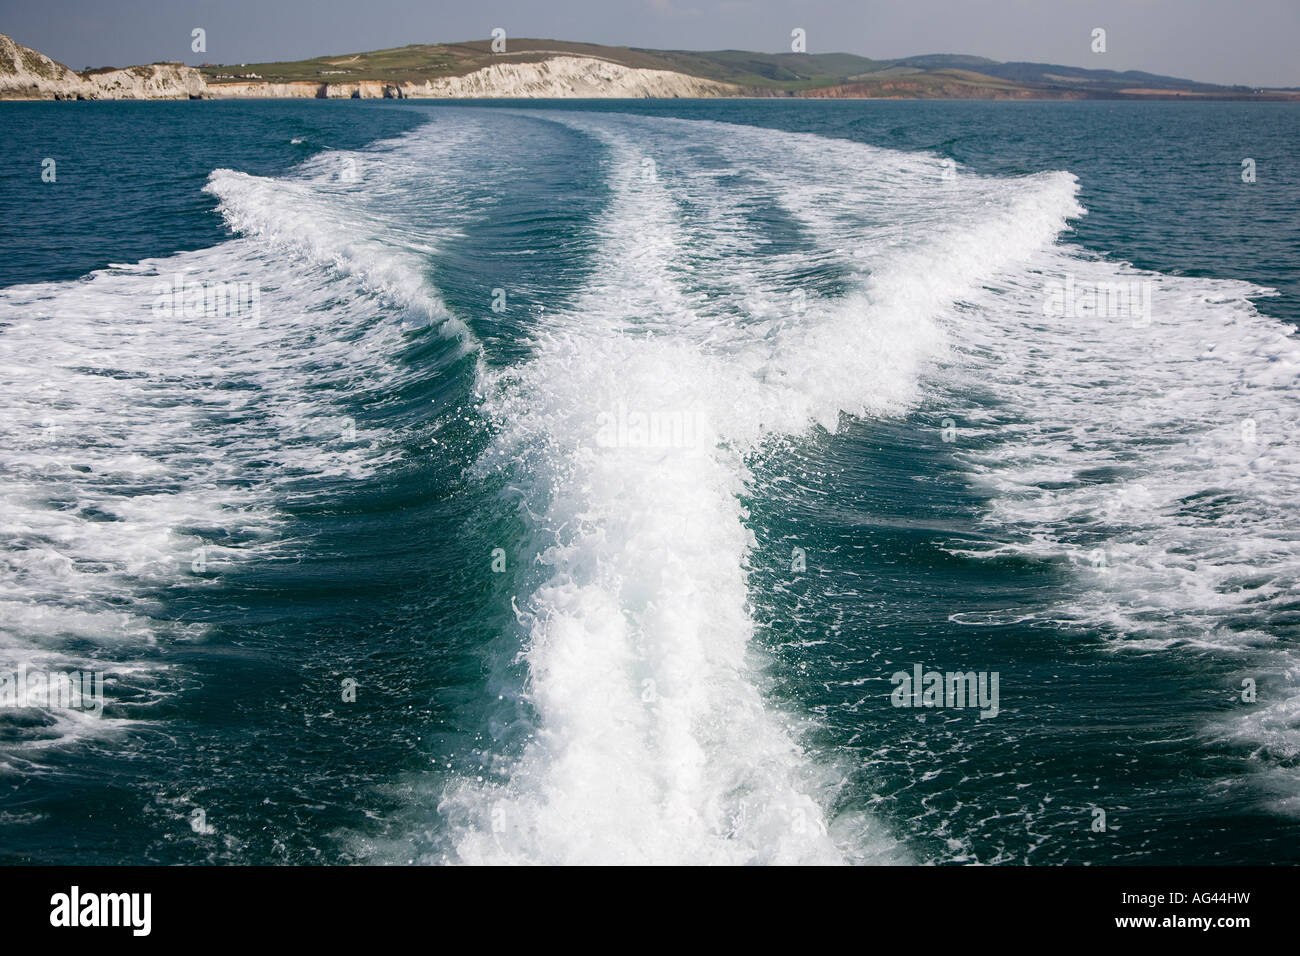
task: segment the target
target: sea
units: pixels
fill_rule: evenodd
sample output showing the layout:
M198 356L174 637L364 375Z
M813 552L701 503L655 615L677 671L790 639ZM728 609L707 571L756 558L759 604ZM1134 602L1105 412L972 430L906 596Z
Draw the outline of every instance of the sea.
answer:
M1300 113L1290 104L1213 102L722 101L275 101L0 103L0 864L647 864L1156 865L1300 863L1300 180Z

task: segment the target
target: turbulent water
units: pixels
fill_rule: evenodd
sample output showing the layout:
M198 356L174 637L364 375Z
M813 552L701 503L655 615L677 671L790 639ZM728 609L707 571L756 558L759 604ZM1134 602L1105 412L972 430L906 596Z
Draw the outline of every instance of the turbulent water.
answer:
M103 712L26 699L0 707L0 858L10 862L919 863L1238 863L1300 860L1300 558L1297 423L1296 118L1284 107L1195 104L736 103L411 106L382 104L7 104L1 315L0 674L103 673ZM997 697L978 708L900 706L896 675L916 668L994 676ZM45 155L58 160L57 182L41 181Z

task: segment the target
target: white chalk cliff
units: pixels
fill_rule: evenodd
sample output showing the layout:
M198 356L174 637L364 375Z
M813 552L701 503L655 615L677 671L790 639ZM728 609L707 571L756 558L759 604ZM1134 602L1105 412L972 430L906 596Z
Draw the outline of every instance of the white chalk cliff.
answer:
M89 92L89 87L81 77L67 67L33 50L18 44L6 35L0 33L0 97L39 99L83 95Z
M421 85L403 84L401 88L404 96L456 97L591 98L704 97L734 95L740 91L733 85L668 71L634 68L592 57L559 55L540 62L495 64L464 76L433 80Z
M729 96L742 92L738 86L670 71L634 68L591 56L557 54L536 62L502 61L462 76L439 78L422 83L367 80L348 82L269 82L250 80L206 82L198 70L179 63L159 63L125 68L78 73L0 33L0 99L173 99L206 98L659 98Z
M178 63L160 63L80 74L36 51L17 43L7 35L0 33L0 99L185 99L203 96L206 84L198 70Z
M206 85L202 76L196 69L177 63L156 63L107 71L82 74L83 78L93 87L95 95L90 98L107 99L178 99L199 98L205 93Z

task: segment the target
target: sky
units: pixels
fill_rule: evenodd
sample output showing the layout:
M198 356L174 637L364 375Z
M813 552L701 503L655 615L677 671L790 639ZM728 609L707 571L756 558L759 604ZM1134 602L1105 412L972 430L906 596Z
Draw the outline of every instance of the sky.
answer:
M758 0L338 0L0 0L0 31L75 69L171 60L233 64L297 59L407 45L488 38L496 26L517 37L538 37L652 48L788 51L793 28L805 30L808 52L847 52L882 59L929 53L975 54L1003 61L1021 60L1116 70L1134 69L1216 83L1300 87L1300 0ZM191 30L206 30L206 53L191 52ZM1106 53L1092 52L1092 32L1106 29Z

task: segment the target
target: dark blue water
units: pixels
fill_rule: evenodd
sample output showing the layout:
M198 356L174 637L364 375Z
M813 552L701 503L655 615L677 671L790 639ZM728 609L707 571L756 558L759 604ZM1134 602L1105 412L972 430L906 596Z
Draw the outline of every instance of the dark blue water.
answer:
M1293 526L1298 458L1294 455L1300 119L1284 104L783 102L779 100L522 104L238 103L0 104L7 144L0 170L0 331L6 476L0 668L105 672L102 717L37 706L0 708L0 860L35 863L686 860L713 862L1257 863L1297 861L1300 563ZM999 712L892 706L893 675L914 667L999 675ZM1047 314L1043 297L1061 281L1148 283L1152 317ZM199 285L256 285L260 316L160 314L157 287L178 274ZM600 430L642 414L684 429L685 441L643 443ZM57 182L41 181L42 158L57 160Z

